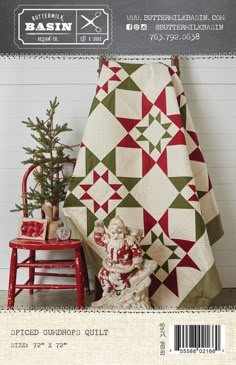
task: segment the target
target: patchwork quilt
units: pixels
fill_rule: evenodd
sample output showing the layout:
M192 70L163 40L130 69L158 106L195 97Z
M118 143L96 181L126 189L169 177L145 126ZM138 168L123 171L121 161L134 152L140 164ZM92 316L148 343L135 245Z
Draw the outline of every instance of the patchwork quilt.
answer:
M162 63L138 64L118 63L114 61L107 61L102 68L83 138L81 143L77 161L64 205L64 212L67 223L73 231L73 238L82 238L85 243L87 253L96 272L101 268L101 260L105 255L104 248L97 246L93 238L94 222L101 218L107 227L111 219L117 215L129 226L137 227L143 230L143 238L141 242L144 258L155 260L158 265L152 277L152 283L149 289L150 299L154 307L161 308L201 307L209 305L210 301L219 293L221 286L219 278L214 262L211 245L222 236L223 232L218 209L205 162L188 108L185 95L178 70Z

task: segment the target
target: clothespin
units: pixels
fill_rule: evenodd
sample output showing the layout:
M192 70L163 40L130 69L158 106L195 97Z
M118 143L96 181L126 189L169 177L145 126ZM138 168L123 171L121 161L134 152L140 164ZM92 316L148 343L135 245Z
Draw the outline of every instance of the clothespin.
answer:
M178 55L172 55L171 58L171 64L172 66L176 66L179 72L180 70L180 68Z
M106 62L106 57L104 55L100 55L99 58L99 63L98 70L97 71L100 76L100 74L103 64Z

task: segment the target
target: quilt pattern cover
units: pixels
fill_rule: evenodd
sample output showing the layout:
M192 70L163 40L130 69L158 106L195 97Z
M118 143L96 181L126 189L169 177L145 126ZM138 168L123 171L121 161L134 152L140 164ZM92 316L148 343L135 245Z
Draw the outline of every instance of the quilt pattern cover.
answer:
M150 300L155 308L173 308L205 306L219 293L221 286L210 245L222 236L223 232L218 209L205 162L187 104L178 69L161 63L142 64L122 63L107 61L102 68L83 138L81 143L76 165L64 205L64 213L68 224L72 229L74 238L82 238L85 243L87 253L97 271L101 265L101 260L105 254L104 249L96 244L93 239L94 223L97 219L102 219L107 227L112 218L119 215L126 225L143 229L143 238L141 242L144 258L155 260L158 265L152 277L152 283L149 289Z

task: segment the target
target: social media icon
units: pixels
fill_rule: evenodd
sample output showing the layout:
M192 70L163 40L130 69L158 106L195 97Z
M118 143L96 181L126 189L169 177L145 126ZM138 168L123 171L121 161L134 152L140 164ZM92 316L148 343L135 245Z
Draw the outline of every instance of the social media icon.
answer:
M147 24L141 24L141 30L147 30Z
M126 24L126 30L132 30L132 24Z

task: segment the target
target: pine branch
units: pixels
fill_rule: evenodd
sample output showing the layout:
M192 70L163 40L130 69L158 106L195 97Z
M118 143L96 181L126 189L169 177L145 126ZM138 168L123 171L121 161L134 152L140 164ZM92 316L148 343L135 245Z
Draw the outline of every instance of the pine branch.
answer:
M33 164L40 169L33 170L33 175L36 185L30 188L25 197L27 200L27 204L15 205L16 208L11 211L17 211L22 210L27 211L30 216L34 210L40 208L46 202L50 203L53 206L58 206L60 201L64 201L70 177L66 176L63 169L64 161L70 158L69 154L64 151L74 149L72 148L80 145L73 146L62 143L60 137L62 133L73 131L68 126L67 122L60 125L57 122L54 126L54 117L59 103L56 96L54 100L50 101L50 107L46 112L47 119L43 120L36 117L34 122L30 117L27 121L22 121L23 124L32 131L31 137L36 143L35 148L23 147L25 152L29 157L21 163L25 164Z

